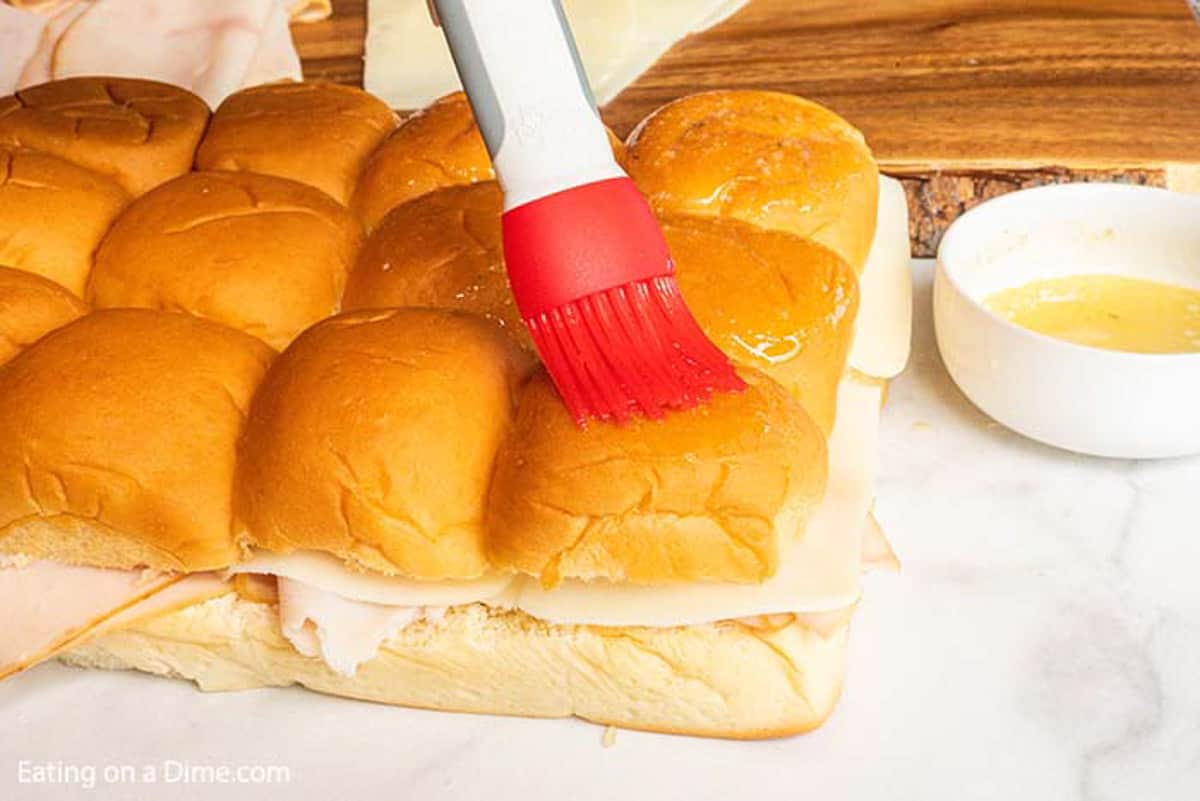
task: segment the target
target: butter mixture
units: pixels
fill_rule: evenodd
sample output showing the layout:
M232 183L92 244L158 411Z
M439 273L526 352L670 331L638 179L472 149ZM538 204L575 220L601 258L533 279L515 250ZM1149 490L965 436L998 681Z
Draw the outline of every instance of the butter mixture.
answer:
M1141 353L1177 353L1200 352L1200 290L1123 276L1094 274L1070 276L1038 281L992 294L983 301L987 309L1024 328L1070 342L1104 349Z

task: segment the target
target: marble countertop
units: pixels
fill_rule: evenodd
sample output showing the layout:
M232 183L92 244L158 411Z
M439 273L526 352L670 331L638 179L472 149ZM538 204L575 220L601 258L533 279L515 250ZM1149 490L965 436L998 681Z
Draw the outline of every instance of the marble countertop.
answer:
M1137 463L1074 456L1027 441L988 421L957 392L939 363L929 317L931 264L917 261L914 356L908 371L894 384L885 414L877 515L905 563L902 575L872 575L853 633L850 670L843 700L827 726L812 735L787 740L741 743L619 732L606 748L603 728L576 721L535 721L403 710L328 698L294 689L206 696L187 684L131 674L84 673L50 663L0 687L0 799L87 798L257 799L285 794L292 799L447 798L683 799L790 798L1043 801L1194 801L1200 794L1200 459ZM286 787L199 783L163 785L170 762L195 766L283 766L291 776ZM59 768L66 783L19 784L22 767ZM160 771L155 788L141 782L147 768ZM83 793L89 764L95 769L94 789Z

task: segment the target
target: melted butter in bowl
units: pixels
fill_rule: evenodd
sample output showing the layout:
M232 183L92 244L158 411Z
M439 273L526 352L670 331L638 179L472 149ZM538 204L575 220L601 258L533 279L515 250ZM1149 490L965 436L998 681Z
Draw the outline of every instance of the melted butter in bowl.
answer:
M946 232L939 248L933 295L935 330L943 364L959 388L981 410L1010 429L1042 442L1081 453L1118 458L1168 458L1200 453L1200 282L1200 197L1147 187L1115 184L1068 184L1017 191L983 203L959 217Z
M1069 342L1104 349L1136 353L1200 353L1200 290L1145 279L1109 274L1083 274L1033 281L1018 287L1001 290L986 297L983 305L992 312L1026 329Z

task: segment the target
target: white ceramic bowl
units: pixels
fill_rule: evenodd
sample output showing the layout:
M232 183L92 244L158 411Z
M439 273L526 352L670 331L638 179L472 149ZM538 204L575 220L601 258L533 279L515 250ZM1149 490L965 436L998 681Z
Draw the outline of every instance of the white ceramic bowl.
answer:
M1200 453L1200 353L1142 354L1105 350L1066 342L1019 327L984 308L980 302L994 292L1042 279L1089 273L1117 274L1200 288L1200 197L1145 187L1111 184L1067 184L1024 190L993 199L964 214L947 231L939 247L933 299L936 336L944 362L953 379L977 407L1011 429L1043 442L1080 453L1123 458L1158 458Z

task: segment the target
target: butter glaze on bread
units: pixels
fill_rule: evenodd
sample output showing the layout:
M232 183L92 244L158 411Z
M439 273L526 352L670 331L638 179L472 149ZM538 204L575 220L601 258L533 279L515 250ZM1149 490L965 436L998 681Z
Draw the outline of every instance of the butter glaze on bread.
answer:
M97 307L140 307L186 312L238 328L280 349L307 327L337 312L346 278L362 240L361 226L351 213L320 190L288 179L245 172L193 172L164 184L133 202L117 219L97 251L88 291L89 300Z
M873 241L878 195L878 170L861 133L838 115L811 101L783 93L745 90L708 92L688 96L667 104L646 118L630 135L627 164L630 175L660 212L739 219L764 228L783 230L810 239L832 250L857 270L861 270Z
M217 109L195 156L198 170L244 170L288 178L318 188L342 204L348 203L361 170L372 152L396 125L395 115L382 101L356 87L322 82L289 83L283 82L251 87L229 96Z
M35 273L55 282L80 298L93 264L93 252L115 218L128 201L129 195L113 180L59 157L25 148L0 144L0 265Z
M241 332L183 314L127 309L94 312L54 331L0 367L0 553L23 554L69 563L119 568L150 567L169 570L198 571L225 567L239 559L231 528L235 445L250 398L274 353L264 344Z
M513 430L499 453L488 506L488 554L494 566L539 576L548 587L566 578L603 579L643 584L704 581L760 582L777 569L781 544L801 534L811 509L821 498L827 470L825 438L800 405L768 377L743 368L746 391L716 395L707 405L669 414L662 420L637 419L622 426L596 423L583 430L574 423L544 372L537 372L522 393Z
M0 143L27 147L55 155L112 178L134 197L190 169L195 151L209 118L209 109L200 98L179 87L154 81L114 77L76 77L37 85L0 99Z
M858 290L854 269L826 248L793 235L722 218L667 215L660 219L675 263L681 290L700 324L730 358L761 370L794 393L826 434L831 430L836 405L836 389L855 330ZM348 281L344 309L419 306L468 310L492 320L531 353L534 348L513 301L504 265L500 220L502 193L493 181L433 191L392 210L369 236Z
M528 359L507 337L481 318L457 312L410 308L347 313L311 327L274 364L256 397L241 445L236 495L239 525L248 543L277 552L311 549L330 552L355 567L423 579L471 579L489 571L483 544L484 505L496 451L509 428L517 385L528 369Z
M347 284L342 307L349 309L415 306L455 309L476 313L490 320L532 354L534 345L515 305L505 268L500 225L502 194L494 180L436 190L396 207L384 217L365 242Z
M836 411L837 387L854 336L858 302L858 284L853 269L835 254L815 242L779 231L767 230L731 219L674 215L661 219L665 237L677 266L677 279L684 297L700 325L732 360L761 370L791 392L827 436L831 432Z

